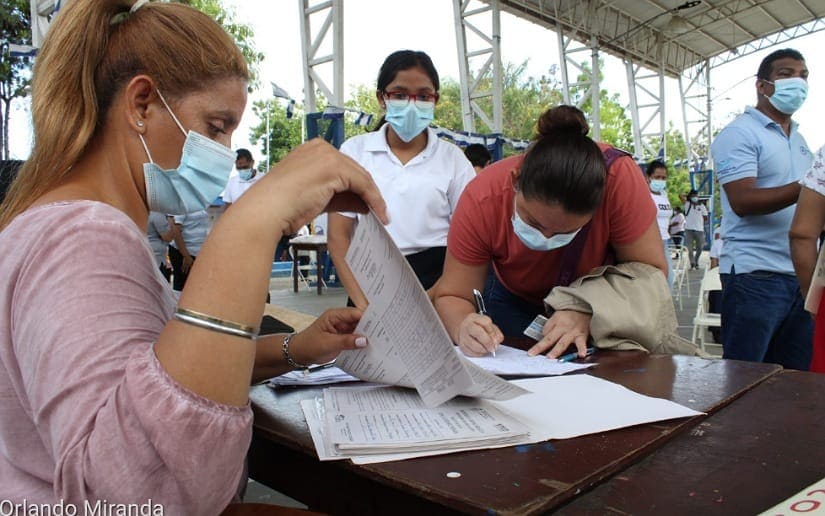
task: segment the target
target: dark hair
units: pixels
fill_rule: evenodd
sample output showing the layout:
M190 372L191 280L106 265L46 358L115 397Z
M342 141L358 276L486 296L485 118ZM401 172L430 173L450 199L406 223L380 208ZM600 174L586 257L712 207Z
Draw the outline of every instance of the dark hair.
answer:
M573 106L561 105L546 111L538 120L538 134L525 155L520 171L518 187L526 199L537 199L547 203L560 203L565 211L577 214L589 214L595 211L602 199L606 173L604 156L598 145L586 135L589 129L583 113Z
M438 73L431 59L424 51L400 50L389 55L383 63L380 69L375 89L379 92L383 92L389 84L393 82L399 72L415 68L421 68L428 76L432 82L437 93L440 88L440 82ZM382 116L373 130L377 130L385 123L385 117Z
M759 66L757 74L757 78L767 80L770 76L773 70L772 69L773 63L778 60L789 57L798 61L805 61L805 60L801 53L794 49L787 48L774 51L763 59Z
M467 146L464 151L465 155L473 166L484 167L488 165L492 160L492 156L486 145L474 143Z
M385 60L381 67L376 86L378 91L383 91L396 77L398 72L418 67L423 69L433 83L436 93L440 87L439 76L430 57L422 51L400 50L389 55Z
M698 195L698 191L696 189L692 189L688 192L688 196L694 195Z
M248 149L244 148L240 148L236 150L236 160L242 158L243 158L249 161L254 161L254 160L251 153Z
M50 26L35 63L32 77L31 114L34 144L29 157L11 186L0 210L0 229L40 197L58 185L84 153L93 146L106 124L112 103L133 77L142 74L150 76L172 105L186 94L206 90L217 81L235 78L248 82L249 74L245 59L234 40L209 16L190 6L175 2L150 2L131 12L137 3L133 0L73 0L63 7Z
M654 173L656 169L661 168L667 170L666 164L660 160L653 160L647 165L645 173L649 177Z

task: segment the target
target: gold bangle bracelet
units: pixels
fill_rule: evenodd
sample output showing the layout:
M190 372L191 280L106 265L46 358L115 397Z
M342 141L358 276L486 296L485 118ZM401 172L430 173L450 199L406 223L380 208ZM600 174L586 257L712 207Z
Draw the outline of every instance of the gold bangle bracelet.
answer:
M253 340L257 338L258 334L257 330L250 326L217 318L212 316L184 308L178 307L174 312L173 317L178 320L185 323L205 329L234 336Z

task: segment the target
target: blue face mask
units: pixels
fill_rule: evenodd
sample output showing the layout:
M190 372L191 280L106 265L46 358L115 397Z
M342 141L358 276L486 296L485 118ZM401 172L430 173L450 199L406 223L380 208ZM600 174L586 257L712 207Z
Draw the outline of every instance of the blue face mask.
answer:
M512 221L512 225L515 233L521 242L527 247L532 250L539 251L550 251L568 245L575 237L579 232L581 228L570 233L556 234L549 238L546 237L537 229L524 222L519 216L515 206Z
M154 163L143 136L139 135L150 162L144 164L144 174L148 207L152 211L175 215L180 215L203 210L219 195L226 185L235 160L235 153L227 147L209 138L191 130L187 133L164 99L159 90L159 97L177 125L186 136L179 166L174 169L164 170Z
M649 186L651 190L656 193L660 193L665 190L666 186L666 180L656 179L652 179Z
M790 116L799 109L807 98L808 88L807 80L797 77L791 78L778 79L773 82L765 80L766 82L774 85L775 89L774 94L768 97L769 102L779 111Z
M434 117L434 103L431 107L419 108L412 99L404 106L400 106L390 101L386 102L387 113L385 118L402 141L409 142L424 131L430 124Z
M249 168L247 169L238 169L238 174L241 180L244 181L248 181L254 176L253 169Z

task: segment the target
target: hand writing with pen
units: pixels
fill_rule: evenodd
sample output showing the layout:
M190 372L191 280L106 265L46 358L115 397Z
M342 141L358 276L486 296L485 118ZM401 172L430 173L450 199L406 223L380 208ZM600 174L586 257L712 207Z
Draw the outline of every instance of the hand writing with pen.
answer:
M495 357L495 349L502 343L504 336L500 329L495 325L490 317L486 315L486 309L481 292L473 288L473 293L476 309L475 313L468 314L461 324L459 331L459 346L465 355L475 357L491 354Z

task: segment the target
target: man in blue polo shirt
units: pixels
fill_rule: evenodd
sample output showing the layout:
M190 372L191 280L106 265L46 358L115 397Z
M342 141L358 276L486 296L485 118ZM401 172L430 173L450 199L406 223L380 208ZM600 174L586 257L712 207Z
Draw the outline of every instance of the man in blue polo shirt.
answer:
M720 258L720 270L723 288L722 309L722 339L725 358L776 363L795 369L808 369L812 352L812 318L806 313L790 256L788 234L800 188L798 182L811 164L812 154L791 116L806 99L808 70L802 55L791 48L773 52L762 61L757 74L756 87L758 98L756 107L750 107L720 132L710 148L722 189L721 196L723 210L722 233L724 244Z

